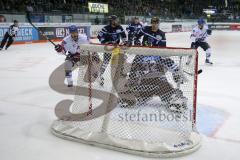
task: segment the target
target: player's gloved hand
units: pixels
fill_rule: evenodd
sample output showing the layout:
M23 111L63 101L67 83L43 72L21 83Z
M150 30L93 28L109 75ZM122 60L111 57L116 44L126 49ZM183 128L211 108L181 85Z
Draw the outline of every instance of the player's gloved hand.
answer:
M62 52L63 48L60 44L58 44L55 46L55 50L58 52Z
M197 49L197 45L196 42L192 42L191 45L192 50L193 49Z
M78 53L76 53L71 56L75 59L79 59L80 57L80 53L76 52Z
M179 83L182 84L187 82L188 80L184 74L183 72L179 71L173 73L173 78L175 82L175 83Z
M212 34L212 30L208 29L207 30L207 34L210 35Z

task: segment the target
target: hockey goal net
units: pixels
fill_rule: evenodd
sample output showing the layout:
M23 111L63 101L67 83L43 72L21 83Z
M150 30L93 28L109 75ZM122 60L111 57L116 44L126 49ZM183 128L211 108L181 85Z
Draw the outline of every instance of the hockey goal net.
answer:
M74 88L75 92L74 101L70 102L68 106L56 107L55 113L59 119L53 122L51 129L54 134L62 138L103 147L119 151L151 157L170 157L179 156L193 152L199 148L201 139L199 134L196 129L196 100L198 56L196 50L176 48L129 47L123 47L106 46L95 44L86 44L81 47L81 54L78 66L78 73L77 84ZM192 56L192 62L186 65L189 56Z

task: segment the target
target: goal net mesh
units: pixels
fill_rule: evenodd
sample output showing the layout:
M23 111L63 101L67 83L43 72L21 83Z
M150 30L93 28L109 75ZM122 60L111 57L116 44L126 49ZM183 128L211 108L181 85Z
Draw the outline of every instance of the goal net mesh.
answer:
M195 50L188 49L168 48L130 47L120 47L106 46L94 44L87 44L82 46L82 50L78 64L78 74L76 82L74 99L72 103L64 109L56 109L58 120L53 122L51 129L54 134L60 137L84 143L91 144L120 151L151 157L171 157L178 156L192 152L199 148L200 144L200 137L195 127L196 103L197 61L197 54ZM190 55L191 57L191 64L186 64Z

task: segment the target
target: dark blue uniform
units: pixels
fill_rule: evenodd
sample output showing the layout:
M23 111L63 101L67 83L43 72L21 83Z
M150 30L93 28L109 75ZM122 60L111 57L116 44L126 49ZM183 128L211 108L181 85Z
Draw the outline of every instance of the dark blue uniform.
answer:
M137 35L136 36L136 40L139 40L143 35L142 45L145 46L153 46L166 47L166 40L165 33L159 29L156 32L152 31L152 27L151 26L147 26L145 27L139 31Z
M119 44L120 42L121 39L123 43L126 43L126 35L124 30L122 26L120 25L118 25L114 27L110 26L112 25L108 25L104 27L103 27L101 31L99 32L98 37L98 38L102 45L103 44ZM102 65L100 69L100 75L101 83L99 84L103 85L104 83L104 79L102 75L103 75L106 69L108 64L109 64L112 54L110 53L104 53L103 61Z
M143 27L141 23L136 23L138 24L132 23L128 25L126 29L128 33L128 41L131 45L136 35L142 28ZM135 45L135 40L134 43Z
M115 27L110 26L112 25L108 25L104 27L103 27L101 31L99 32L98 37L98 38L102 45L103 44L119 44L121 38L124 43L126 40L126 35L124 30L122 26L120 25L119 25Z

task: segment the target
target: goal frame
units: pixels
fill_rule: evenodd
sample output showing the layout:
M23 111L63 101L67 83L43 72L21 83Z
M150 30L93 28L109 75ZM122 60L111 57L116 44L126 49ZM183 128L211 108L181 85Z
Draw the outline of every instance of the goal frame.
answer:
M86 139L80 139L70 135L64 134L53 129L51 129L51 132L55 135L61 138L74 141L97 146L113 150L139 155L147 157L155 157L153 158L162 157L177 157L192 153L193 152L197 150L201 145L200 143L201 139L198 135L193 134L191 138L193 139L196 138L197 140L197 144L184 150L172 152L149 152L141 150L132 150L127 148L121 147L117 147L115 146L113 141L112 145L108 143L104 144L105 143L98 143L95 138L90 140L90 141ZM198 67L198 53L196 49L187 48L169 47L155 47L135 46L131 46L130 48L132 48L136 49L137 47L144 51L144 49L149 50L147 49L152 49L151 55L155 55L154 54L158 55L158 49L165 50L166 50L166 54L164 51L165 56L170 56L169 55L169 50L173 51L176 50L188 51L195 52L195 57L194 61L195 61L194 67L195 67L194 71L193 80L194 84L193 93L193 105L192 110L193 108L192 119L193 117L192 126L192 130L196 131L196 126L197 94L197 89ZM104 50L104 46L107 46L102 44L92 43L90 44L84 44L81 46L81 50L85 51L98 52L107 53L111 53L110 49L109 51ZM112 137L107 135L104 135L106 139L102 141L110 142ZM99 138L103 138L102 136L97 133L95 134L97 135L93 135ZM128 54L131 54L131 52L129 48ZM124 47L126 46L119 45L119 47ZM92 45L96 46L94 49ZM112 45L106 45L108 46L114 46ZM172 54L176 56L176 53ZM161 54L161 56L164 56L164 55ZM189 54L184 54L187 55L191 55ZM144 54L142 55L146 55L148 54ZM54 125L53 123L52 128Z

